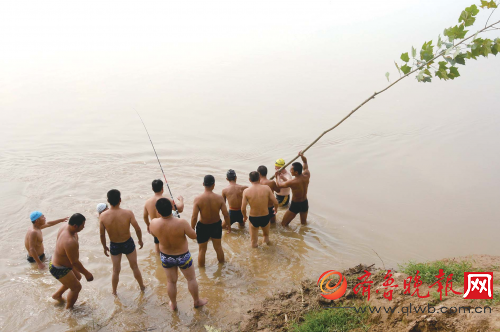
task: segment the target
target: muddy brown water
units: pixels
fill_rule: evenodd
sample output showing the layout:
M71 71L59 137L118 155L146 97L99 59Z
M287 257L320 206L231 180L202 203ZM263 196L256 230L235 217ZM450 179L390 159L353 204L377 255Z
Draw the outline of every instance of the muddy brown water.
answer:
M151 181L162 176L144 129L132 107L140 111L152 137L175 196L183 195L187 204L182 216L190 220L193 198L202 191L203 175L214 174L218 194L225 185L225 171L235 169L241 183L247 183L248 173L263 164L271 169L276 158L288 160L386 82L383 73L394 66L392 60L409 39L418 41L442 31L444 17L427 22L426 31L414 28L422 23L408 13L386 21L400 24L402 38L391 25L361 26L336 31L314 29L291 20L288 27L298 34L265 29L255 39L225 35L231 42L196 40L192 44L171 40L177 47L159 43L154 29L132 33L112 44L117 32L106 30L109 25L98 26L94 45L81 34L65 36L66 27L53 30L40 23L43 34L3 35L10 52L1 52L0 107L0 330L9 331L203 331L205 323L225 329L237 322L252 305L278 289L292 287L304 278L316 279L327 269L343 270L361 263L397 268L399 263L485 253L499 256L498 235L500 231L500 154L498 98L498 75L500 64L494 57L468 64L459 80L422 85L409 78L378 97L307 152L312 175L309 192L309 224L304 226L294 219L289 228L278 226L271 228L271 246L251 250L248 229L222 235L227 262L218 266L214 250L208 250L206 269L195 268L202 296L210 300L206 307L194 311L183 276L178 279L179 312L169 311L166 279L141 216L144 202L151 194ZM39 271L25 260L24 237L32 210L41 210L50 221L79 212L87 217L86 227L80 236L81 261L96 277L91 283L85 282L75 310L69 313L49 298L59 284L47 271ZM147 291L142 295L124 259L117 298L111 294L111 261L101 251L96 207L113 187L122 191L122 207L133 210L143 230L145 247L137 253ZM53 254L58 226L43 230L46 254ZM362 40L371 53L338 51L359 49L347 40ZM68 29L89 24L69 17ZM198 251L195 241L188 244L196 262ZM377 39L365 38L365 32L374 29ZM136 9L123 22L135 22ZM131 43L145 46L139 51L130 49ZM26 13L37 23L38 11ZM215 36L224 34L225 29L206 33ZM45 45L50 36L62 37ZM208 23L191 32L210 28ZM448 22L457 21L453 12ZM274 16L281 17L281 5Z

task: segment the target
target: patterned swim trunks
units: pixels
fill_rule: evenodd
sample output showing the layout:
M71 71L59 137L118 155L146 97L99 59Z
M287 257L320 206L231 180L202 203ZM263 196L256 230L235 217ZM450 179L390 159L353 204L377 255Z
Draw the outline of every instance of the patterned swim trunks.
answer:
M184 254L180 255L169 255L165 254L162 252L160 252L160 256L163 268L171 268L176 266L182 269L186 269L192 266L192 258L190 253L189 251Z

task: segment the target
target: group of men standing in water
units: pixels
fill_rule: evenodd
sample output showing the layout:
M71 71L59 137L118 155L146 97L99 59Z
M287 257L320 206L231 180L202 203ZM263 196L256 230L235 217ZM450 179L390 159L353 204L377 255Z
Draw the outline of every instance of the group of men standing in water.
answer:
M191 223L177 215L184 210L184 199L179 195L177 204L169 198L163 197L163 182L157 179L152 182L153 196L146 201L143 216L148 232L154 236L155 248L160 258L167 277L167 290L172 311L176 309L178 269L182 272L188 283L188 287L196 308L204 305L209 301L200 298L192 258L188 248L187 237L197 240L199 246L198 263L200 267L204 266L208 242L211 240L219 262L224 262L224 253L221 242L223 227L230 233L232 224L237 223L242 229L248 219L252 247L258 247L258 229L262 229L265 244L270 244L269 236L270 224L276 221L276 215L279 206L287 207L290 201L290 189L292 193L291 205L283 216L282 225L287 226L299 213L301 223L306 224L308 209L307 192L310 176L307 160L300 151L303 164L297 162L292 164L290 174L286 169L280 170L286 164L281 158L275 162L276 182L267 179L267 169L264 165L249 174L250 186L238 185L235 170L229 170L225 176L230 185L223 189L222 195L214 194L215 178L211 175L206 175L203 182L204 192L194 199ZM41 212L36 211L29 215L34 227L26 233L25 244L28 253L28 261L37 263L40 269L45 268L42 229L68 220L68 224L61 227L58 233L55 251L49 265L49 272L63 284L52 297L56 300L63 301L62 294L68 290L66 308L72 308L82 287L80 281L83 273L87 281L93 281L93 275L79 262L79 251L78 234L85 226L85 217L78 213L66 218L46 223L45 218ZM126 256L142 292L145 288L137 262L136 246L130 232L130 226L134 227L141 250L143 246L141 229L132 211L120 208L121 196L119 190L113 189L106 194L110 207L103 203L98 204L101 243L106 257L110 254L113 265L112 284L112 291L116 296L122 255ZM110 240L110 247L106 242L106 231ZM247 205L251 206L247 217ZM224 223L220 218L220 212L224 218ZM229 206L229 212L226 206L226 201Z

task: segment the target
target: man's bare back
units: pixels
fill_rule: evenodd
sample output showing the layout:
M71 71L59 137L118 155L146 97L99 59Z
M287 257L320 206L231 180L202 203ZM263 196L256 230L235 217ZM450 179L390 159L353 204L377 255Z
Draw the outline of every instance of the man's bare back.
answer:
M131 223L133 218L135 221L135 218L132 211L120 208L113 208L112 208L102 213L99 218L100 221L103 225L108 233L109 238L111 242L120 243L127 241L131 237L130 228Z
M200 222L204 224L212 224L220 221L220 213L223 208L226 208L225 202L222 196L211 192L205 192L200 195L196 197L194 201L195 209L198 209L200 214Z
M188 242L185 235L189 234L191 238L196 238L196 234L189 224L187 220L180 218L176 218L171 215L168 217L163 217L152 219L150 229L151 233L160 240L160 251L165 254L174 255L178 255L186 253L188 250Z
M243 195L243 191L249 186L246 186L240 185L235 183L230 183L227 187L222 190L222 196L224 200L228 202L230 211L231 210L240 210L241 208L242 199Z
M250 215L255 217L269 215L268 207L273 206L273 202L272 198L276 200L271 189L267 185L259 184L253 184L250 188L245 189L244 193L244 197L248 202L250 206Z

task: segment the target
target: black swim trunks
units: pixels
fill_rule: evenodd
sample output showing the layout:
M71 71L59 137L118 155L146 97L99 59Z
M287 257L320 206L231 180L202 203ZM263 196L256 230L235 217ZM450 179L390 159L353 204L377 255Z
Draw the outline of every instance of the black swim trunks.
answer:
M36 262L34 258L28 255L27 254L27 258L28 262L33 263L35 263ZM39 260L43 262L45 259L45 255L43 252L43 254L39 256Z
M177 266L182 269L186 269L192 266L192 258L190 253L189 251L184 254L178 255L169 255L165 254L162 252L160 252L160 257L162 264L163 268L171 268Z
M296 214L300 212L307 212L308 210L308 201L307 199L301 202L296 202L292 201L289 210L290 211Z
M132 237L130 237L127 241L120 243L110 242L110 251L111 255L116 255L123 254L127 255L132 253L135 249L135 245L134 241Z
M49 270L52 275L57 279L59 279L67 275L72 269L72 268L65 267L63 266L59 267L52 264L52 261L50 261L49 266Z
M230 208L229 213L231 225L234 223L238 222L238 223L242 224L244 223L243 219L243 215L241 211L242 210L231 210Z
M200 222L197 223L196 228L197 240L198 244L207 242L210 238L215 239L221 239L222 235L222 222L220 219L218 222L210 224L204 224Z
M264 216L256 217L251 216L250 215L249 220L251 223L255 228L262 227L264 227L263 228L267 226L270 220L270 216L268 215Z
M278 202L279 207L281 207L288 206L289 204L290 199L290 195L282 196L277 194L275 195Z

